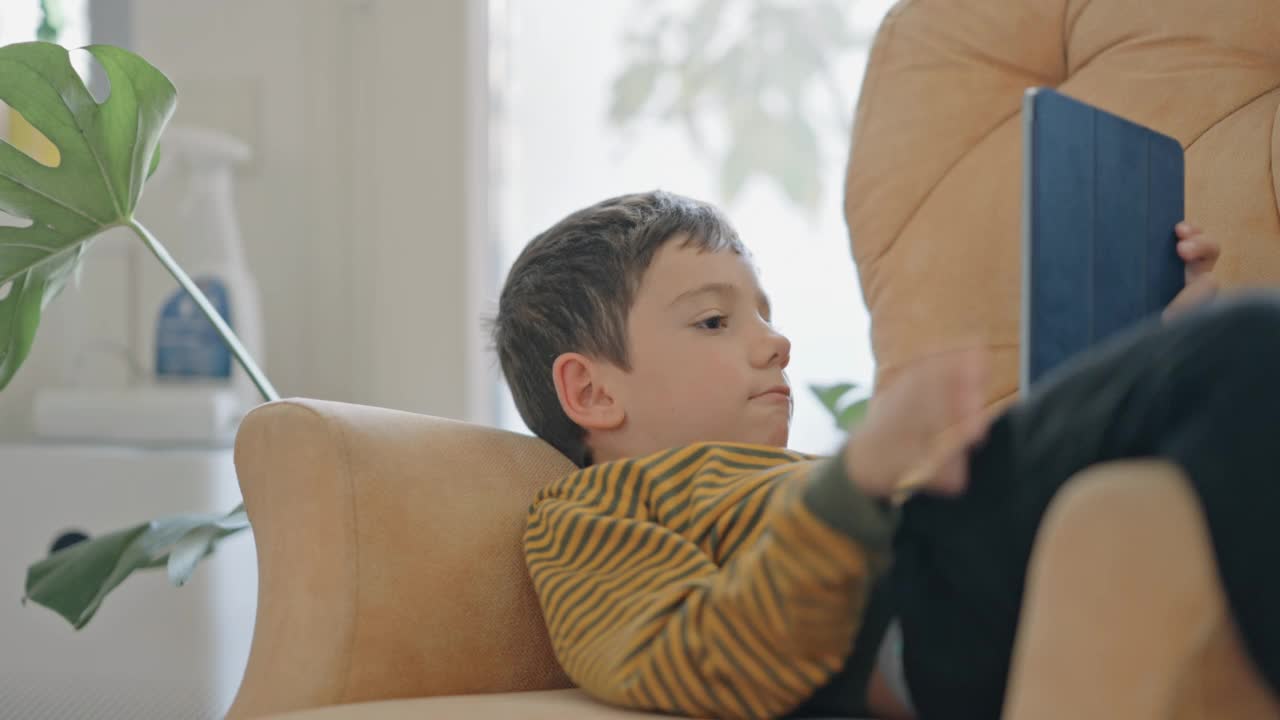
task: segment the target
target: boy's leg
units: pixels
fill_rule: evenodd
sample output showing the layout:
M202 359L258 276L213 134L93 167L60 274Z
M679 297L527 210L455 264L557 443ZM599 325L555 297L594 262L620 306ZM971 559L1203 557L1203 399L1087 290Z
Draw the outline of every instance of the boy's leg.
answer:
M1280 607L1280 582L1271 576L1280 563L1280 481L1280 300L1270 295L1239 299L1204 308L1171 325L1151 324L1110 342L1062 370L993 424L986 442L972 454L970 491L958 498L917 497L907 504L895 548L893 583L906 644L905 665L913 701L923 717L990 718L999 717L1030 552L1045 509L1063 483L1084 468L1107 460L1151 456L1171 459L1187 472L1206 516L1227 598L1253 659L1272 687L1280 686L1280 623L1266 623L1269 607Z
M1038 532L1027 579L1003 720L1173 720L1177 718L1256 720L1280 717L1280 707L1248 659L1227 608L1199 501L1187 482L1163 461L1141 460L1098 465L1077 475L1053 502Z

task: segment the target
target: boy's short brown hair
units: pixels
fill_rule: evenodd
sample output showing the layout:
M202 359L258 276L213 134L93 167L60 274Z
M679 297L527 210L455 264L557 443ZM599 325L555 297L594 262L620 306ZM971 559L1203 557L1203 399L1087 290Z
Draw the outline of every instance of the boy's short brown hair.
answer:
M585 443L585 431L565 414L557 396L552 375L553 362L562 353L576 352L629 369L626 320L642 278L659 247L679 236L684 244L705 251L729 250L745 255L739 236L720 211L710 204L663 191L617 196L573 213L533 239L513 263L501 293L493 336L501 366L523 421L535 433L582 467L591 464L590 450Z

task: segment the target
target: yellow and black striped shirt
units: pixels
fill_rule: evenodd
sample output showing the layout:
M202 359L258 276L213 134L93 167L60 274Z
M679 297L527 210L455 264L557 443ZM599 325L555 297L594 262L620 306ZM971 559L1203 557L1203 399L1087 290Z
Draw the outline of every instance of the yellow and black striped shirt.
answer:
M696 716L771 718L797 707L838 670L849 652L875 578L886 569L895 515L886 505L858 493L837 458L822 460L782 449L742 444L702 443L639 458L596 465L572 473L540 491L531 509L524 540L526 559L559 661L576 684L596 697L619 705Z

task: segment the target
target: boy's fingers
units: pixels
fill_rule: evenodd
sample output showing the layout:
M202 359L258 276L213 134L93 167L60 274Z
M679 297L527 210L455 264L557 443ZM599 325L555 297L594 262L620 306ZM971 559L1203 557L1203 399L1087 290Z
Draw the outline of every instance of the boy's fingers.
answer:
M946 490L946 494L957 494L963 492L967 484L968 457L971 449L985 438L990 422L990 415L982 404L978 402L977 410L955 419L937 432L921 439L920 458L902 474L895 489L896 494L910 493L923 489L935 490L940 487Z
M972 357L968 366L964 368L963 375L959 382L962 392L962 401L959 408L960 412L958 419L963 423L973 418L983 419L988 375L988 367L985 354L979 354Z
M1164 311L1163 315L1166 320L1177 316L1186 310L1206 302L1213 298L1218 293L1218 285L1215 279L1209 275L1205 275L1188 284L1175 298Z
M967 486L968 476L967 457L959 456L953 458L943 465L937 476L927 488L933 493L946 496L956 496L962 494Z
M1180 257L1185 263L1194 264L1208 263L1216 261L1220 254L1220 247L1215 243L1200 238L1180 241L1177 245L1177 250Z
M957 494L963 491L967 483L968 454L966 448L948 448L936 443L930 452L926 452L923 457L908 469L899 480L895 488L895 495L909 494L921 490L937 491L941 490L946 494Z
M961 349L951 351L939 357L940 381L955 389L957 396L966 395L971 388L979 387L986 379L987 366L985 349L980 347L966 347Z
M990 426L990 415L984 408L980 408L978 412L966 421L966 428L965 435L970 447L978 444L984 441Z
M1185 221L1183 221L1175 225L1175 233L1179 238L1184 239L1200 234L1202 231L1197 227Z
M931 436L954 424L981 404L981 396L985 381L984 361L980 349L949 350L920 360L901 375L899 385L907 395L914 398L913 403L918 408L915 414L918 419L917 426L927 436Z
M1196 304L1206 301L1217 295L1219 288L1216 278L1210 275L1206 275L1199 278L1188 286L1185 292L1189 296L1187 301Z

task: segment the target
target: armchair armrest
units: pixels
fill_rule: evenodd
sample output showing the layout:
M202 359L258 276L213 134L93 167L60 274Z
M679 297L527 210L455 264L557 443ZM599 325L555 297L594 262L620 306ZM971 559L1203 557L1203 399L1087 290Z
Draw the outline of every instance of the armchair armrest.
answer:
M241 718L296 709L374 699L557 688L570 685L553 655L519 548L528 505L540 486L572 469L569 461L539 439L459 422L377 408L309 400L289 400L264 405L246 416L236 439L236 464L246 509L254 528L259 570L257 617L247 670L228 717Z

